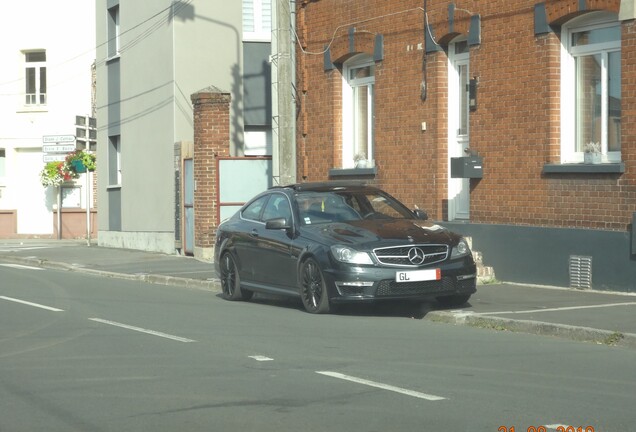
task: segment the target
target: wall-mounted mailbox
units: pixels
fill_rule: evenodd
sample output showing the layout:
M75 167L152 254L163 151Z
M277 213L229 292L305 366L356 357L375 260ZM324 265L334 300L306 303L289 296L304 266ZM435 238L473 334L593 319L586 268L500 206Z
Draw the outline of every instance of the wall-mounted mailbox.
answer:
M479 156L468 156L464 157L451 158L451 178L483 178L483 158Z

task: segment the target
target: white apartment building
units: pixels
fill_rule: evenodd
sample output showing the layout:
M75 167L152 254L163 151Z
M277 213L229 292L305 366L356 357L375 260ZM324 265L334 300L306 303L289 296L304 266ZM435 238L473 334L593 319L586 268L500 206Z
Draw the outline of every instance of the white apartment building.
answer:
M4 22L0 29L0 56L2 63L0 70L0 238L17 237L52 237L54 233L54 211L57 207L57 187L44 188L40 182L39 174L44 165L42 149L44 135L75 135L76 116L91 115L92 109L93 75L92 70L95 59L95 2L84 0L67 0L63 3L46 0L23 0L18 2L4 2L3 7ZM63 206L77 207L77 211L86 206L83 176L64 190L65 199Z

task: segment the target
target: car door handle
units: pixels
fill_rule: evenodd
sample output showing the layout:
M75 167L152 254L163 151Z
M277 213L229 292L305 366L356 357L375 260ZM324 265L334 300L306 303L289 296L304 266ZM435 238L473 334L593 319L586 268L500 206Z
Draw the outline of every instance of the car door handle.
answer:
M258 231L255 229L253 229L250 234L250 236L254 237L258 237L259 235Z

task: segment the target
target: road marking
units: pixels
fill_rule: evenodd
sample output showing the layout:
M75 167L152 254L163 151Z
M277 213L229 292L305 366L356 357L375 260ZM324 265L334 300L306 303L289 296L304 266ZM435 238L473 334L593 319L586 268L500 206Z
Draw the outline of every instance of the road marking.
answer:
M112 321L105 320L97 318L89 318L89 320L96 322L118 327L139 332L148 334L177 341L184 342L197 342L194 340L185 338L151 330L124 324Z
M248 357L260 362L268 361L272 361L275 359L264 356L259 355L255 355L253 356L248 356Z
M0 296L0 300L1 299L14 302L43 309L55 312L63 312L64 310L51 307L39 304L26 301L14 298L4 296Z
M316 371L316 373L327 376L373 387L398 393L414 397L434 401L443 400L447 398L423 393L411 390L371 381L335 372L325 371Z
M625 302L623 303L617 303L594 305L555 308L537 309L533 310L511 311L488 312L480 313L474 313L470 315L477 316L488 315L511 314L527 314L541 312L552 312L574 310L588 309L599 308L636 305L636 302Z
M44 270L44 269L39 267L35 267L17 264L0 264L0 266L14 268L19 269L38 270Z
M7 249L0 249L0 252L11 252L27 250L50 249L48 248L52 248L48 246L44 246L22 247L17 246Z

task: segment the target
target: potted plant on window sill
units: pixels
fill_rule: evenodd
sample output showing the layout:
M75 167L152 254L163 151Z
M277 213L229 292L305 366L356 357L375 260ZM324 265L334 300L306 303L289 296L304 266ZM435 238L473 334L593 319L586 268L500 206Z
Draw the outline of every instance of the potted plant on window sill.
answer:
M370 162L367 158L365 154L359 153L355 155L354 160L355 164L355 168L369 168L371 167Z
M584 163L589 164L600 164L602 155L601 152L600 143L596 142L589 142L584 145Z

